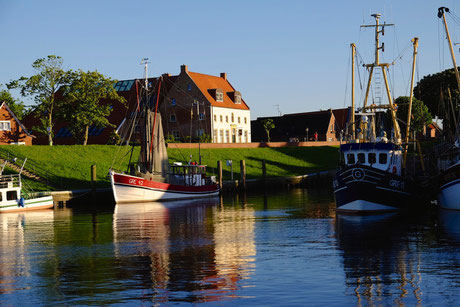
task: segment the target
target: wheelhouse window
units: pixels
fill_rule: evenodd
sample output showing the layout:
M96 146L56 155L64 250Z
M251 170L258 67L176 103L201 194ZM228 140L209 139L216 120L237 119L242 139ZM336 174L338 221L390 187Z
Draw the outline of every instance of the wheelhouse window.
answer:
M365 154L363 153L358 153L357 155L358 163L364 164L365 162Z
M376 154L374 153L369 153L368 156L368 161L371 165L372 164L376 163Z
M385 153L380 153L379 156L379 164L387 164L387 154Z
M7 200L17 200L17 191L7 191Z
M348 165L355 164L355 158L354 154L350 153L348 154L347 155L347 163L350 164Z

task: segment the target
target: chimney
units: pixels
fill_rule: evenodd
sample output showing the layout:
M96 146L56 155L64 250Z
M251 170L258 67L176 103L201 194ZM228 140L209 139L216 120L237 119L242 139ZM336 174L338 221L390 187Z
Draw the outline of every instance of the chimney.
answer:
M188 72L188 68L187 65L181 65L181 73L187 73Z
M223 73L220 73L220 77L224 79L225 80L227 80L227 75L224 71Z
M168 77L172 76L168 73L165 73L161 75L164 77Z

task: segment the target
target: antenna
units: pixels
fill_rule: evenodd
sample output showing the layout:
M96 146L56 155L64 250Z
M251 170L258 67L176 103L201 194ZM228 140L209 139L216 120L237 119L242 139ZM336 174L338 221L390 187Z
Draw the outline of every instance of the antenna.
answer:
M141 61L140 65L144 65L144 70L145 86L146 91L148 87L148 64L150 63L148 58L143 58Z
M279 104L274 105L276 108L279 116L282 116L282 113L280 109Z

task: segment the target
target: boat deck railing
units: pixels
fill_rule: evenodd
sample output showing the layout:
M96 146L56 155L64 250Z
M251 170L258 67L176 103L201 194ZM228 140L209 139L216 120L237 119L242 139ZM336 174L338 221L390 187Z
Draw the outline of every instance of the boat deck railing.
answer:
M13 174L11 175L0 175L0 188L6 188L21 187L21 179L19 174Z

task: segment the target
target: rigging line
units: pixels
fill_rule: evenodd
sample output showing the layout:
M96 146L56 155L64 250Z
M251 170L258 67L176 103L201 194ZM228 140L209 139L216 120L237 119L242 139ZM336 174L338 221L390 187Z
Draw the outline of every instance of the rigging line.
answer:
M154 120L152 130L152 134L151 138L149 155L153 154L152 153L153 146L155 135L155 127L157 115L159 99L160 95L161 87L161 80L160 78L159 85L157 91L157 99L155 109Z

